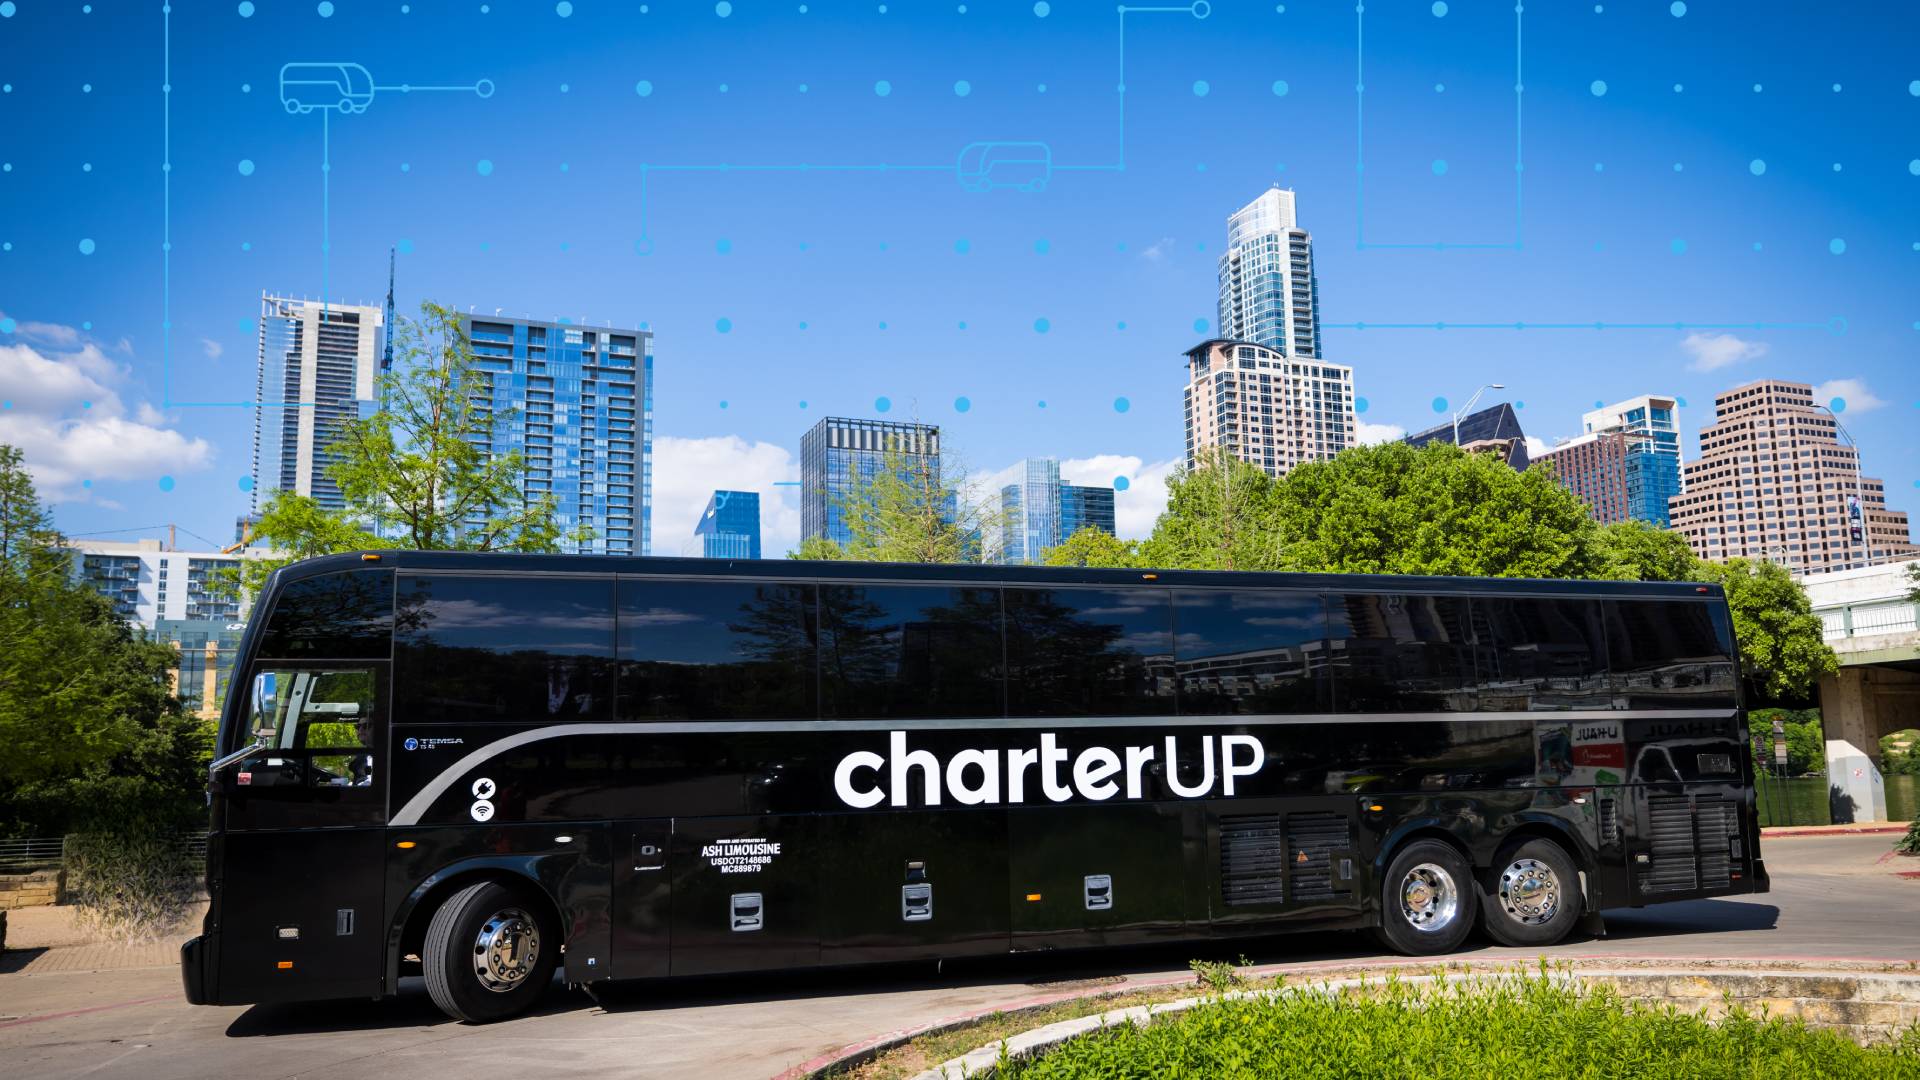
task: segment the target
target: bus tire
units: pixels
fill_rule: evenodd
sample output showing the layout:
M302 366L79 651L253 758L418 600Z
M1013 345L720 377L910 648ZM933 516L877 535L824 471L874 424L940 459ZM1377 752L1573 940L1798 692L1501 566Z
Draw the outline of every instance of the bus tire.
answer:
M1549 840L1537 838L1504 848L1485 878L1481 909L1483 925L1489 936L1503 946L1532 948L1556 944L1567 936L1579 919L1581 903L1579 879L1574 862L1563 847Z
M1436 955L1457 950L1474 925L1478 892L1467 860L1452 846L1439 840L1419 840L1405 846L1390 863L1381 883L1379 924L1375 932L1385 946L1404 955Z
M452 1018L471 1023L484 1023L504 1019L529 1010L551 982L560 949L557 931L542 904L523 890L493 881L482 881L456 891L437 909L427 929L422 956L427 989L434 1003Z

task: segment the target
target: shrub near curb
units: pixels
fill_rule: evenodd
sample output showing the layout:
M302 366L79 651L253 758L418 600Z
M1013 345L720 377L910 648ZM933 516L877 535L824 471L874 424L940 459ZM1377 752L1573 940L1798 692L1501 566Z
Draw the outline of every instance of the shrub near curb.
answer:
M65 844L68 892L83 926L130 941L155 939L180 925L196 898L202 863L185 852L168 834L137 831L119 833L103 832L71 833Z
M1481 1078L1491 1075L1633 1077L1920 1077L1920 1029L1910 1029L1895 1046L1864 1048L1832 1032L1812 1030L1796 1021L1767 1020L1732 1004L1717 1024L1671 1007L1629 1003L1607 986L1584 987L1563 972L1538 975L1364 983L1343 989L1320 987L1224 995L1201 1000L1183 1012L1113 1024L1020 1058L1019 1047L1003 1043L991 1073L1016 1080L1076 1080L1093 1077L1354 1077L1401 1076Z

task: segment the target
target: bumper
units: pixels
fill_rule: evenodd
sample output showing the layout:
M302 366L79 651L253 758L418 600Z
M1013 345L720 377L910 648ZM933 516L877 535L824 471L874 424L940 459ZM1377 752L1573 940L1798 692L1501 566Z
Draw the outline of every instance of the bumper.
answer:
M204 1005L214 1003L209 993L206 968L207 946L205 936L196 936L181 944L181 972L186 999L190 1005Z
M1770 879L1763 860L1756 859L1753 864L1751 886L1750 892L1757 894L1770 892Z

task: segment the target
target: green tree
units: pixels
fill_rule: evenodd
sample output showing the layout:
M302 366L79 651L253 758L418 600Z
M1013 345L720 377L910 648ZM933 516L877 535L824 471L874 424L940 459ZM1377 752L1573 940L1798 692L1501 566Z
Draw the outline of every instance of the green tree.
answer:
M1137 547L1141 565L1191 569L1272 570L1277 563L1276 537L1271 526L1275 513L1275 482L1262 469L1220 452L1191 470L1179 469L1167 478L1168 503L1149 537Z
M1784 567L1768 561L1733 558L1724 563L1697 562L1693 579L1720 584L1726 593L1745 673L1771 698L1799 697L1811 691L1820 676L1837 672L1838 662L1833 650L1825 644L1821 619L1813 613L1805 590Z
M1910 602L1920 605L1920 561L1912 561L1906 566L1905 571L1910 587L1907 597Z
M1398 441L1346 450L1332 458L1297 466L1275 485L1272 539L1281 569L1303 571L1562 578L1592 577L1601 566L1594 539L1596 528L1585 505L1544 470L1515 471L1493 454L1468 452L1441 442L1416 449Z
M970 496L966 470L953 459L906 453L898 448L888 448L873 469L856 474L846 493L835 498L834 504L851 537L845 545L820 537L807 538L792 556L799 559L847 559L884 562L955 563L979 561L983 539L1005 527L997 498Z
M1137 541L1119 539L1112 534L1092 526L1084 526L1060 544L1045 550L1043 558L1044 564L1051 566L1124 568L1141 565Z
M1909 728L1889 734L1880 740L1882 771L1888 775L1920 775L1920 729Z
M556 520L557 502L551 494L530 498L524 492L527 462L519 449L496 454L490 451L497 426L510 418L492 409L489 374L478 367L457 312L430 302L421 304L421 318L397 320L395 371L380 377L381 408L365 419L347 419L331 434L329 474L342 492L345 509L329 511L310 497L279 491L272 493L254 533L260 542L283 554L283 558L245 562L242 585L255 592L268 573L284 563L321 554L386 547L442 550L543 552L556 550L563 539L590 539L589 529L566 534Z
M1637 520L1629 520L1598 527L1594 535L1594 548L1598 563L1593 576L1609 580L1650 581L1682 581L1695 579L1698 560L1682 534Z
M184 709L170 689L169 673L178 660L172 648L134 633L94 589L74 579L72 554L62 548L15 447L0 446L0 639L0 746L0 832L47 834L90 823L179 825L199 816L197 772L210 744L210 731Z

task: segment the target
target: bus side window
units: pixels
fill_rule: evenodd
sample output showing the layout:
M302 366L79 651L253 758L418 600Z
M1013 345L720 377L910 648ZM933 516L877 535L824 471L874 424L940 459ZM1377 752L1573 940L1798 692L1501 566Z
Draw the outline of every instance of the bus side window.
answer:
M1006 588L1009 715L1019 717L1123 715L1171 715L1175 712L1171 596L1165 589L1018 588Z
M815 586L804 584L694 581L634 578L621 580L618 587L618 644L620 710L623 719L814 719L817 712L817 620Z
M613 713L614 583L611 578L468 576L420 574L401 578L394 638L396 713L412 722L554 722L611 719Z
M1628 708L1675 706L1730 709L1735 704L1734 669L1725 612L1719 605L1700 601L1607 601L1606 606L1608 648L1614 693L1626 701Z
M1331 613L1336 710L1349 713L1394 712L1474 711L1478 706L1476 662L1467 597L1401 594L1347 594L1332 597Z
M356 659L384 659L389 655L393 605L393 570L379 569L349 571L293 581L278 591L257 655L275 658Z
M978 587L829 585L821 588L822 615L821 658L823 715L842 718L891 717L1000 717L1004 715L1003 641L999 589Z
M1328 631L1324 597L1318 594L1277 590L1194 590L1175 593L1175 640L1181 714L1315 713L1325 711L1327 700Z
M240 737L264 743L264 749L242 763L233 773L235 784L242 787L372 787L376 762L374 739L374 675L369 669L328 669L294 668L257 671L253 682L247 729Z
M1472 606L1483 643L1491 635L1492 671L1481 671L1480 708L1485 711L1551 711L1612 707L1599 601L1575 598L1511 597L1475 597Z

